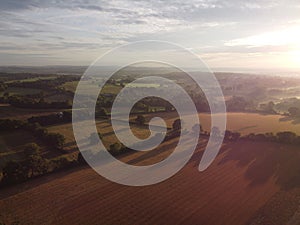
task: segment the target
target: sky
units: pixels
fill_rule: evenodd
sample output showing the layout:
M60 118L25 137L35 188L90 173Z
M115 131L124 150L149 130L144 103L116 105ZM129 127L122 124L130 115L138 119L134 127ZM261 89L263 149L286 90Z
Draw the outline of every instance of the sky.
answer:
M109 50L124 44L144 40L161 40L176 43L190 50L196 54L209 66L213 68L286 69L295 69L300 68L300 0L192 0L188 1L170 0L119 0L115 1L67 0L0 0L0 66L12 66L77 65L89 65L97 58Z

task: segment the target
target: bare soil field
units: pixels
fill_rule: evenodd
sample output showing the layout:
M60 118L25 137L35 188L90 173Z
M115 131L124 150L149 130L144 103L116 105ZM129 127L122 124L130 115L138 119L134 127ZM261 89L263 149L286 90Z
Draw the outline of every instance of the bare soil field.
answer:
M235 143L225 143L218 157L208 169L203 172L198 172L197 168L207 141L203 140L199 143L199 147L187 165L178 173L169 179L156 185L144 187L129 187L110 182L97 174L89 167L78 168L43 177L9 188L0 191L0 221L9 224L16 221L20 224L149 224L203 224L207 225L272 224L286 224L298 210L299 190L300 153L297 147L272 143L257 143L242 141ZM169 154L168 150L141 152L122 156L120 160L137 165L142 165L157 162ZM289 205L282 214L278 215L278 208L282 207ZM280 220L275 220L281 216Z

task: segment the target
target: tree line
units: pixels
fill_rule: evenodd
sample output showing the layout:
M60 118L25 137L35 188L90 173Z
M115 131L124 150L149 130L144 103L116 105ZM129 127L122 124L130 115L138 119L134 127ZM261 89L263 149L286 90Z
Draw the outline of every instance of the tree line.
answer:
M64 101L60 101L56 102L56 101L51 102L47 102L42 99L36 99L28 97L23 97L12 95L14 96L9 96L6 101L6 103L8 103L13 106L21 108L41 109L67 109L72 108L72 103L69 101L68 100Z
M62 169L79 165L85 164L85 160L80 152L77 159L77 160L70 161L64 157L58 159L50 160L43 158L40 152L40 147L34 143L30 143L25 146L23 153L25 157L23 161L11 161L6 164L3 169L3 176L0 185L9 185L25 181L34 177L38 176ZM42 124L46 117L35 117L35 121L27 122L16 120L4 119L6 120L0 120L0 130L4 131L18 129L25 129L33 133L38 138L44 141L51 146L61 149L64 143L64 138L62 135L55 133L48 133L47 129L43 128L39 123L40 121ZM227 141L234 142L240 140L263 142L267 141L281 143L297 145L300 144L300 136L297 136L295 133L288 131L279 132L275 134L271 133L257 134L252 133L247 135L242 136L239 132L235 132L226 130L224 134L224 140ZM179 137L182 133L184 136L185 131L181 129L181 123L180 119L175 119L170 130L166 133L164 141ZM116 156L132 150L120 143L117 142L110 145L108 150L112 155ZM191 132L194 132L200 130L200 135L208 136L212 135L217 136L222 134L216 126L212 128L211 132L204 131L200 124L195 124ZM89 140L92 145L97 143L102 137L100 133L90 134ZM136 124L145 125L145 119L139 114L136 119Z
M79 163L76 161L69 161L66 157L61 157L57 159L51 159L53 160L46 159L41 155L40 148L37 144L33 143L28 143L25 147L23 152L25 156L23 160L19 161L14 160L10 161L3 167L2 172L2 178L0 182L0 186L5 186L19 183L23 182L32 178L63 169L72 167Z
M1 180L0 185L8 185L17 183L22 182L31 178L38 176L64 168L71 166L78 161L68 161L65 157L61 157L57 159L50 160L43 158L40 151L40 147L35 143L28 143L23 150L24 159L19 161L11 160L3 167L2 172L3 175ZM37 122L31 123L26 121L6 119L2 119L0 122L0 131L25 130L30 132L37 138L42 141L49 146L58 150L62 150L65 142L65 137L58 133L53 133L44 128Z
M8 82L8 87L12 87L31 88L35 88L44 90L55 89L63 84L67 82L74 81L79 81L81 77L77 76L73 76L69 75L67 76L58 76L57 78L53 79L38 79L34 81L29 81L25 82L21 81L17 81L9 83Z
M72 121L72 112L70 111L64 111L62 112L61 112L53 114L40 116L33 116L28 119L28 122L31 123L37 123L41 125L42 126L47 126L62 123L68 123Z
M18 120L5 119L1 119L0 122L0 131L7 131L18 130L22 129L28 131L30 131L34 136L43 141L48 145L57 149L61 150L65 142L65 137L59 133L54 133L50 132L45 128L41 127L40 124L36 123L32 123L24 121Z

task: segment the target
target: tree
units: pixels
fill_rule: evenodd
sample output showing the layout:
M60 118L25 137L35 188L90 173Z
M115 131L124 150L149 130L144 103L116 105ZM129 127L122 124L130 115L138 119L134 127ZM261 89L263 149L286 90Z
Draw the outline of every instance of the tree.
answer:
M233 132L232 135L231 140L233 141L237 141L241 136L242 135L238 132Z
M40 148L37 144L33 143L29 143L28 145L27 143L24 149L24 154L28 157L32 156L33 155L38 155L40 152Z
M219 136L220 138L221 132L219 128L214 126L213 128L212 126L211 132L211 136L214 138L218 138Z
M106 109L102 107L99 109L99 116L107 116L108 114Z
M28 170L27 166L23 163L22 162L10 161L5 166L2 171L3 177L2 181L7 184L18 183L24 181L28 178Z
M278 141L284 143L295 143L296 139L297 139L297 135L295 133L287 131L283 131L285 132L279 132L277 133Z
M172 126L173 130L180 130L181 128L181 120L180 119L176 119L173 123Z
M145 123L145 117L142 115L138 115L136 119L135 118L136 123L140 125L144 125Z
M231 141L237 141L240 137L242 135L238 132L234 132L227 130L226 129L224 138Z
M39 138L43 138L47 136L48 134L48 133L47 129L41 127L37 127L34 132L37 137Z
M58 133L49 133L48 135L47 133L46 139L48 142L50 144L57 148L61 149L63 146L65 142L65 137L62 135Z
M290 107L288 110L289 114L292 116L298 116L300 113L300 112L299 108L295 107Z
M174 109L173 105L172 105L168 102L166 102L165 105L165 110L168 112L174 111Z
M92 133L89 138L90 142L90 144L93 144L91 145L96 144L99 142L99 139L102 139L102 135L99 133Z
M86 162L81 152L79 152L78 155L77 160L79 164L86 164Z
M9 96L9 92L6 92L2 95L6 98L10 97Z
M8 85L7 87L7 83L6 85L5 83L1 81L0 84L0 90L1 92L7 89Z
M268 108L266 109L270 112L275 112L274 108L275 104L273 101L270 101L267 106Z
M198 122L197 124L193 125L192 130L194 132L198 132L198 130L201 134L203 131L202 124L201 126Z
M119 143L117 142L115 143L110 145L110 151L112 154L116 154L121 152L123 146Z
M254 139L254 141L260 141L258 142L264 141L268 140L267 139L266 135L261 133L257 134L255 134Z
M56 169L60 169L65 168L71 165L69 160L65 157L60 157L60 158L53 160L50 161L54 164L55 168Z
M48 161L40 156L38 155L31 155L27 160L26 162L28 166L28 170L31 172L29 177L32 177L36 175L40 175L44 174L48 172Z
M227 101L226 100L226 104L228 111L245 111L246 107L250 104L244 99L246 98L235 96L232 97L232 98Z

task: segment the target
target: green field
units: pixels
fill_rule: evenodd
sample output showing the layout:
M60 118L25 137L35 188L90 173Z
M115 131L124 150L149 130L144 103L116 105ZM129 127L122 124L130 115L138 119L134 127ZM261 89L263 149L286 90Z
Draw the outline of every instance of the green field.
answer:
M151 84L147 83L130 83L126 85L129 87L142 87L151 88L149 87L157 88L161 85L159 84L153 84L149 83Z
M71 103L73 99L72 96L64 94L53 94L55 95L50 95L45 97L45 99L44 97L45 101L52 102L58 102L71 101Z
M31 95L40 93L42 90L43 89L29 88L13 87L11 87L2 92L0 92L0 97L6 92L8 92L10 96L13 95Z
M54 75L52 76L39 76L25 79L17 80L17 81L22 82L34 82L40 80L52 80L57 78L58 77ZM11 80L4 83L8 83L6 84L11 83L17 82L16 81L16 80Z
M67 82L62 85L62 87L66 88L65 89L65 90L75 92L76 88L78 84L78 81L70 81L72 82Z
M96 90L100 90L100 89L96 81L80 81L82 82L81 84L86 94L89 94ZM120 92L121 88L119 85L116 85L106 84L101 92L101 93L105 93L116 94ZM77 87L78 83L77 81L73 81L71 82L67 82L61 86L63 87L68 91L70 91L75 92Z
M101 92L102 93L118 94L122 88L120 85L106 84L103 88ZM89 81L91 80L87 81L80 81L82 82L82 86L83 88L86 87L87 94L88 92L89 94L88 90L92 88L92 91L94 88L98 88L98 83L100 83L96 80ZM77 81L73 81L71 82L67 82L61 86L66 89L66 90L74 92L76 91L76 87L77 87L78 83ZM137 83L133 83L135 84L128 84L128 87L134 88L137 87L146 87L150 88L151 87L155 88L159 87L159 84L138 83Z

